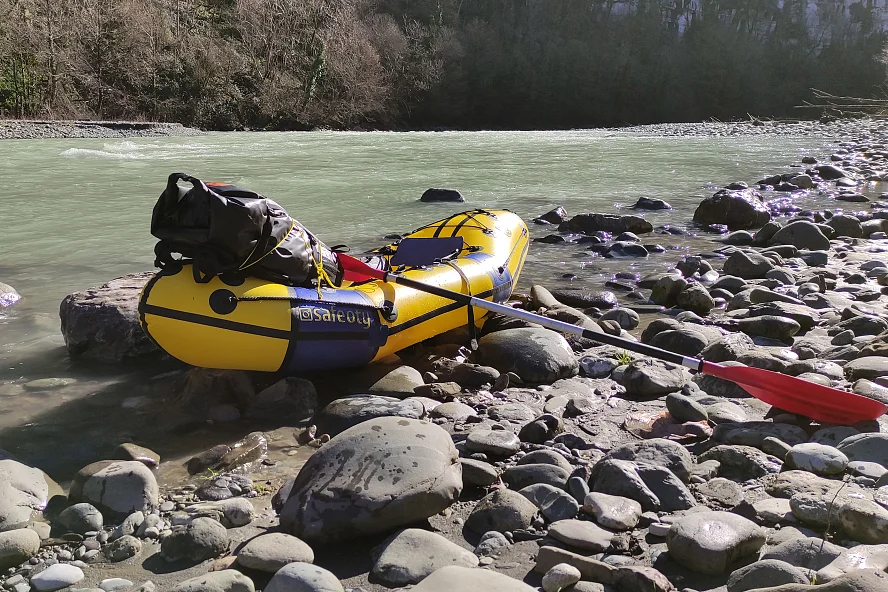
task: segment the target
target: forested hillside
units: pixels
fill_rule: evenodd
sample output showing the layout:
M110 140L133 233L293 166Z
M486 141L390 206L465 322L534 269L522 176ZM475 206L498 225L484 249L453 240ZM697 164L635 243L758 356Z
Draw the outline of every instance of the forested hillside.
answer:
M883 1L801 0L0 0L0 116L164 120L211 129L410 128L559 128L757 116L804 116L794 107L810 96L811 86L842 95L879 96L885 71L878 59L885 41Z

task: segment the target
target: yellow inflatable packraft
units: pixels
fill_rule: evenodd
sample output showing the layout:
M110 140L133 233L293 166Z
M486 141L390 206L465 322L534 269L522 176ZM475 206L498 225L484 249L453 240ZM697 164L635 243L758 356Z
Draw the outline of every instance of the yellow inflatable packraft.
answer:
M195 282L189 263L177 268L166 268L149 281L142 292L139 307L141 325L154 342L173 357L198 367L292 373L316 370L362 366L451 329L468 324L467 309L449 300L406 287L376 280L320 289L288 286L250 277L233 279L219 276L204 284ZM373 251L393 271L411 279L497 302L508 300L525 261L529 240L527 227L520 217L506 210L475 210L459 213L414 231L401 241ZM462 247L455 256L442 262L416 267L399 263L398 245L423 243L406 239L447 238L462 239ZM478 324L488 311L475 308L473 316Z

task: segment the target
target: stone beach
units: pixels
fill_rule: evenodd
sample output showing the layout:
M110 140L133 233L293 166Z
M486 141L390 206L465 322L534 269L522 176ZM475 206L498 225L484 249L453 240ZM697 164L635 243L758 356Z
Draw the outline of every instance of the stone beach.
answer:
M28 462L26 451L0 452L0 586L7 591L51 590L376 592L413 586L418 591L670 592L885 592L888 584L888 416L850 426L828 425L762 403L732 383L621 350L494 315L486 320L476 352L456 333L432 339L372 368L295 378L172 366L140 332L134 303L149 274L135 274L68 296L61 306L62 328L73 363L167 364L151 380L167 407L199 423L232 426L238 437L200 444L185 462L166 460L143 441L127 442L58 482ZM838 148L762 179L727 179L692 212L680 212L711 240L709 249L676 257L653 248L658 230L644 219L644 211L669 206L641 197L633 213L542 211L531 228L535 250L574 248L604 258L662 257L663 271L643 277L624 272L592 290L536 285L512 295L515 306L708 361L767 369L888 403L888 192L888 124L850 121ZM806 211L792 201L812 191L836 199L833 209ZM693 135L696 125L673 127L674 135ZM710 133L730 137L727 124ZM17 292L1 283L0 296ZM769 131L749 124L749 134Z

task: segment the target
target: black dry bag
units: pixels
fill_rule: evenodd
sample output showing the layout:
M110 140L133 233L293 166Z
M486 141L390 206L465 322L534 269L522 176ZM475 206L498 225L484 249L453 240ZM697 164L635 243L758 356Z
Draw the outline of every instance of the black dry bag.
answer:
M169 176L167 186L154 207L150 233L160 240L155 247L156 265L162 268L188 261L192 262L195 281L205 283L219 275L249 275L289 285L308 286L321 275L323 280L338 286L342 279L336 253L321 242L275 202L257 193L223 183L206 183L185 173L175 173ZM180 187L179 180L190 183L191 187ZM181 254L182 259L173 258L173 253Z

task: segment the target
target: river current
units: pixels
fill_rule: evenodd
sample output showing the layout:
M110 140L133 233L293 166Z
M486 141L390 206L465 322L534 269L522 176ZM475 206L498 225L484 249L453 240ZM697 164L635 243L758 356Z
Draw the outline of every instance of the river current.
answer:
M116 140L11 140L0 142L0 280L19 290L23 300L0 313L0 448L10 448L48 469L96 460L89 438L105 432L115 416L126 424L148 396L131 385L112 391L131 372L69 361L59 327L59 304L65 295L128 273L152 269L154 240L149 231L151 211L171 172L185 171L207 181L224 181L257 191L277 201L329 245L347 243L355 252L383 244L388 233L404 233L458 211L475 207L508 208L526 219L535 238L555 231L531 223L531 219L561 204L570 215L586 212L639 213L628 208L642 196L667 200L675 210L641 213L654 224L688 228L697 204L718 187L737 180L752 183L764 176L787 171L807 153L822 156L833 140L803 136L666 137L621 130L556 132L333 133L212 133L205 136ZM580 246L533 244L518 290L527 289L531 283L558 284L565 274L576 274L573 284L597 288L616 271L653 272L676 260L680 253L713 247L707 237L656 234L643 237L645 243L659 243L673 251L643 260L607 260L583 252ZM456 188L466 196L466 204L426 204L417 200L430 187ZM28 389L24 384L39 378L64 378L70 384L50 390ZM117 425L119 441L137 429L134 425ZM91 405L73 405L99 393L106 394Z

